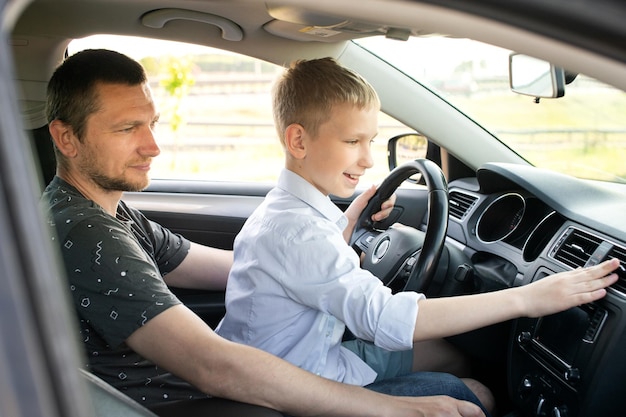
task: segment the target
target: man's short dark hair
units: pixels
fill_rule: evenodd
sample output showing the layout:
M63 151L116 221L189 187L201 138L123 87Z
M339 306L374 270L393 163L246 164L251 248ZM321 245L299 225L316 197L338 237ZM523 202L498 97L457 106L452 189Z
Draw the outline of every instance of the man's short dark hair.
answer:
M59 120L69 125L77 137L82 140L85 130L88 116L98 110L99 104L96 88L98 84L123 84L131 86L143 84L148 80L144 69L141 64L125 55L117 52L104 49L89 49L77 53L67 58L55 71L48 84L47 93L47 105L46 110L48 123L54 120Z

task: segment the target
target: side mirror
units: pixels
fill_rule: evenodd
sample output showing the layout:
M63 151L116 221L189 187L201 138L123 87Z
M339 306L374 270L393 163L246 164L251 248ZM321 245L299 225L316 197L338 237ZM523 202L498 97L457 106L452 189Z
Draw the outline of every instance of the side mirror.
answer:
M404 163L418 159L426 158L428 142L426 137L417 133L408 133L406 134L401 134L391 138L388 142L388 162L389 170L391 171ZM406 180L417 184L420 180L421 174L417 174L411 177Z
M513 92L520 94L532 96L536 98L556 98L564 96L565 92L566 76L563 68L557 67L545 61L525 55L515 53L511 53L509 57L509 75L510 87Z

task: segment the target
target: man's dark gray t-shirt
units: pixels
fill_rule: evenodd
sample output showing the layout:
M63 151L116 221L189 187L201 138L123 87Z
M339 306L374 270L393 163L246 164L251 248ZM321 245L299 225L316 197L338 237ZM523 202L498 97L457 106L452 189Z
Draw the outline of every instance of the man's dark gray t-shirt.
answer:
M190 245L188 240L149 220L138 211L120 201L115 218L59 177L55 177L43 193L42 202L48 211L54 238L58 243L66 268L70 291L79 319L80 336L85 346L89 370L139 402L148 405L175 400L207 397L190 385L140 356L126 345L125 341L134 331L165 310L181 303L164 283L163 276L177 267L187 255Z

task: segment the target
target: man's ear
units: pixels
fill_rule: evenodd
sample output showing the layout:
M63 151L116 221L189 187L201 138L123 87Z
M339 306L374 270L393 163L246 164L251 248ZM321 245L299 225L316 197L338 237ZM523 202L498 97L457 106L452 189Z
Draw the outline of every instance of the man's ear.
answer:
M288 126L285 131L285 144L287 152L295 159L303 159L306 155L306 149L304 141L305 140L306 132L303 126L299 124L295 123Z
M57 119L56 119L49 123L49 132L56 146L63 155L69 158L76 156L77 152L76 145L77 137L75 136L71 127L65 123Z

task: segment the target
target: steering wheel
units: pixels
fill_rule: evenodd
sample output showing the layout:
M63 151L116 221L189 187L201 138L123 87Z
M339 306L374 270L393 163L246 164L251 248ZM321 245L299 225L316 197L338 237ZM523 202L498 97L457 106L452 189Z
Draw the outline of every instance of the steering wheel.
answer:
M351 246L358 252L364 254L362 266L378 277L385 285L389 286L398 279L407 279L402 291L424 292L433 280L442 251L447 231L449 207L447 182L441 169L432 161L425 159L419 159L401 165L394 169L382 183L359 217L350 241ZM427 229L425 234L411 227L396 225L381 230L381 223L372 221L371 216L379 211L382 203L392 196L401 183L416 173L421 173L428 187L428 208Z

